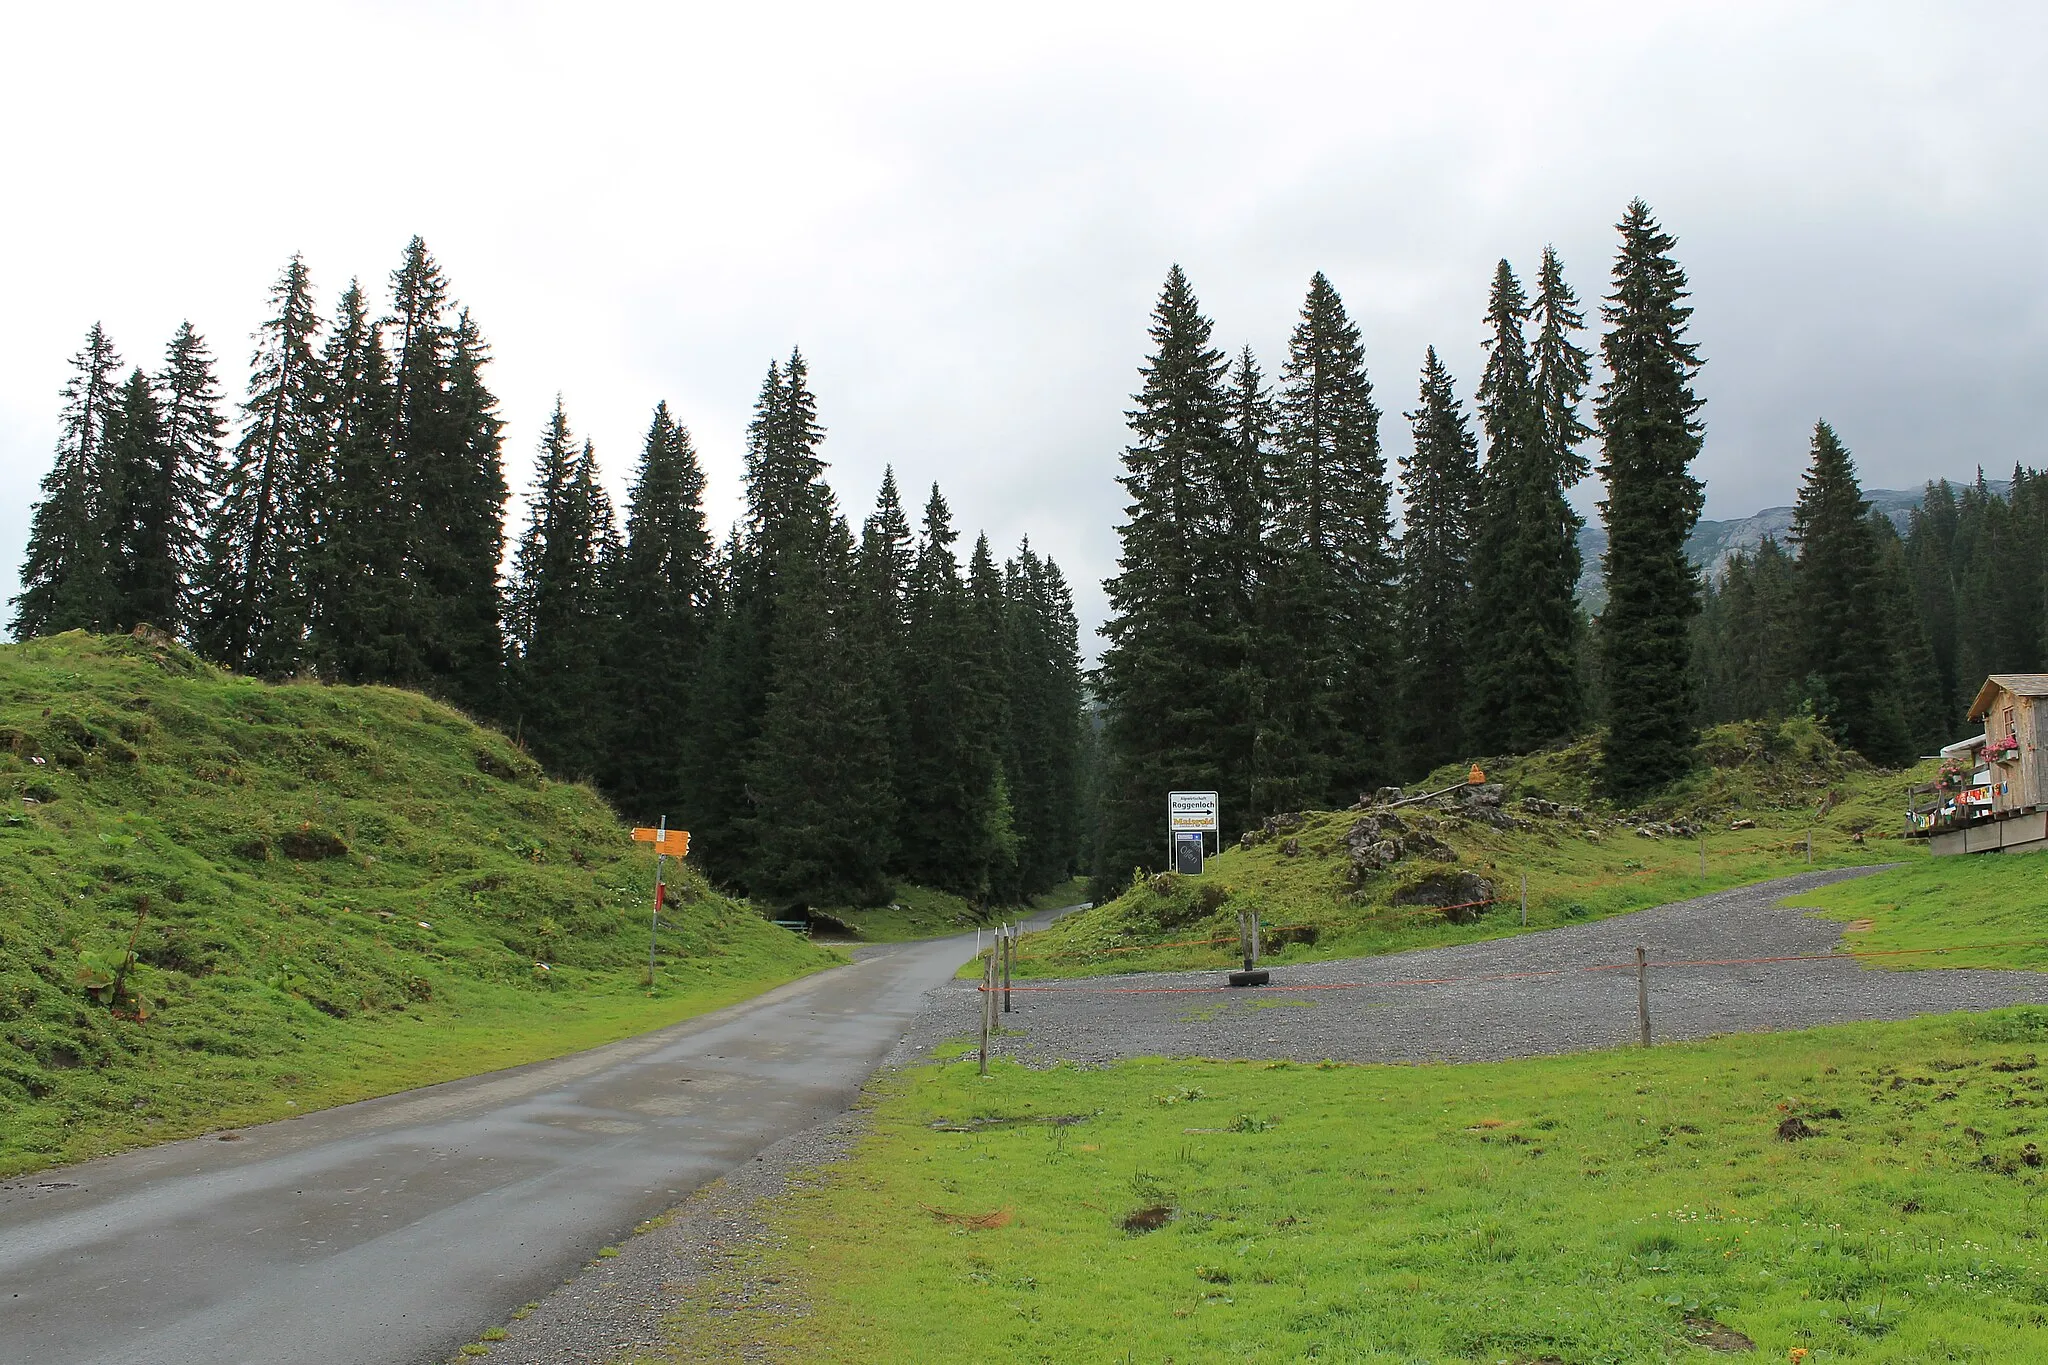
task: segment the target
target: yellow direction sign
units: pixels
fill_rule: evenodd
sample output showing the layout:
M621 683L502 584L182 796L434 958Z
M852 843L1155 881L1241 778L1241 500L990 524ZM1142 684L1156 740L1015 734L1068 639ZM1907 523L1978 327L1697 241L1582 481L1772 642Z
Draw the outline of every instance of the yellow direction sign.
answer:
M681 858L687 855L690 842L690 832L681 830L665 830L647 827L633 829L631 838L635 841L653 844L656 854Z

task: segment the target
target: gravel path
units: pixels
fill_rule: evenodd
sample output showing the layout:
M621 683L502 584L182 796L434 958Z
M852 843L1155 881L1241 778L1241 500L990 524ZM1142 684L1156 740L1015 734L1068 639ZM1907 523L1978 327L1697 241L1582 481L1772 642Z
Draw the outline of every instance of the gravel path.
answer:
M1878 869L1856 869L1794 876L1586 924L1504 939L1374 958L1273 966L1271 989L1224 990L1221 971L1030 982L1037 989L1017 990L991 1051L1037 1065L1063 1060L1091 1063L1146 1056L1365 1061L1484 1060L1603 1047L1635 1041L1638 1027L1634 952L1638 942L1648 947L1652 1031L1657 1039L1693 1038L1731 1032L1794 1029L1844 1021L1901 1019L1923 1013L2048 1002L2048 974L1999 970L1879 971L1848 960L1657 968L1654 963L1832 952L1842 948L1843 924L1776 906L1785 896ZM974 982L942 986L890 1060L900 1063L979 1028ZM1620 963L1626 971L1586 971L1589 966ZM1483 979L1533 971L1552 975Z

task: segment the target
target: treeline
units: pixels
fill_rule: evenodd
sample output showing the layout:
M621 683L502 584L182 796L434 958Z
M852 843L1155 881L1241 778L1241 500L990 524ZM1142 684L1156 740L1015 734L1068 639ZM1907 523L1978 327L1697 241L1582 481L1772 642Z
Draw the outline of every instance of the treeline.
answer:
M1987 674L2048 670L2048 487L2041 472L2016 468L2010 493L2001 497L1979 480L1958 490L1945 481L1929 484L1922 505L1910 513L1905 535L1863 500L1852 459L1831 427L1818 425L1788 547L1768 539L1753 553L1736 555L1708 588L1694 647L1702 720L1709 723L1807 711L1823 719L1840 739L1876 762L1901 765L1969 732L1968 705Z
M1433 346L1425 355L1412 426L1415 449L1399 471L1406 523L1397 537L1378 406L1358 330L1329 279L1314 276L1274 388L1249 348L1226 358L1181 269L1171 270L1156 307L1121 480L1129 498L1099 680L1105 722L1096 894L1163 860L1165 792L1215 787L1236 829L1278 810L1352 802L1360 793L1471 754L1529 751L1606 723L1603 780L1620 797L1642 793L1686 769L1696 731L1690 637L1700 583L1682 548L1701 510L1702 488L1689 469L1701 441L1684 273L1671 255L1676 244L1639 200L1624 215L1600 343L1607 379L1585 413L1591 369L1581 305L1554 250L1542 253L1533 297L1507 261L1497 266L1486 311L1487 364L1476 390L1477 432ZM1609 608L1590 624L1575 601L1580 523L1565 494L1591 470L1583 448L1597 433L1607 491Z
M914 533L891 474L857 537L824 479L823 432L801 354L770 366L747 437L745 517L717 544L703 514L704 476L688 432L663 403L654 412L619 523L589 442L576 439L560 400L541 436L529 509L504 575L507 497L497 402L484 380L489 347L421 241L412 240L380 314L356 282L323 319L304 262L295 256L272 291L231 445L213 358L190 324L180 327L156 373L125 369L109 337L95 324L66 384L58 450L34 514L12 631L20 639L76 628L122 632L144 622L177 633L214 661L252 674L419 687L503 725L559 773L592 778L631 819L687 827L710 875L777 907L879 903L903 877L989 903L1014 902L1065 880L1081 866L1085 733L1073 600L1057 565L1025 545L1000 564L982 537L962 565L949 509L935 485Z

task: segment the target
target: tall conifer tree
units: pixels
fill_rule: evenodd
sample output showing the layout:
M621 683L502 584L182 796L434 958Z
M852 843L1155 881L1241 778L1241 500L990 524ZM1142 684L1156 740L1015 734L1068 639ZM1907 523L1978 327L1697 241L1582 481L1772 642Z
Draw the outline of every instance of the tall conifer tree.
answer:
M198 594L202 614L196 634L203 652L232 668L270 677L292 673L303 663L310 612L310 558L318 537L319 496L325 480L326 445L320 411L323 378L313 345L320 325L304 259L294 254L271 292L271 315L258 330L240 435L213 495Z
M514 702L537 751L559 771L582 777L597 772L604 759L606 717L601 703L604 652L611 636L607 581L617 551L612 507L598 477L592 445L586 440L578 450L559 397L542 439L528 525L518 545L511 612L517 643Z
M1608 498L1601 504L1610 537L1605 563L1609 600L1600 622L1609 714L1603 759L1604 779L1617 798L1634 799L1687 771L1696 734L1690 674L1691 624L1699 605L1698 577L1683 548L1700 515L1704 491L1689 469L1703 438L1692 382L1701 362L1685 336L1689 317L1685 274L1671 254L1676 244L1638 198L1618 225L1622 239L1603 316L1610 327L1601 345L1608 376L1596 405Z
M503 551L503 515L508 492L502 471L501 432L496 401L482 378L489 351L468 313L455 310L446 278L421 239L414 236L392 278L393 310L384 327L392 350L392 443L395 479L410 512L405 571L411 590L404 654L419 661L420 683L481 715L502 709L504 648L498 567Z
M689 772L679 741L698 721L696 695L712 607L712 545L703 510L704 476L688 431L674 420L665 402L656 407L643 446L640 466L629 491L625 542L611 590L616 622L609 651L613 717L606 785L615 802L635 820L679 819L694 806ZM650 741L650 732L667 738Z
M1099 842L1095 863L1095 898L1107 899L1120 890L1134 867L1158 868L1165 857L1164 801L1169 790L1218 788L1225 774L1210 736L1229 699L1219 680L1221 594L1211 580L1211 548L1222 513L1215 479L1231 443L1224 356L1210 344L1211 329L1180 266L1172 266L1154 311L1150 334L1153 346L1128 422L1134 439L1123 455L1122 485L1130 499L1121 525L1118 573L1104 584L1111 609L1099 676L1105 714Z
M72 358L72 375L65 385L56 458L41 486L42 496L32 514L26 556L20 577L22 591L10 601L16 610L11 629L19 640L75 629L103 629L108 614L107 537L104 496L107 480L107 434L117 406L116 376L121 360L100 324L92 325L82 350Z
M746 508L744 521L725 566L725 596L702 692L709 712L695 749L702 804L695 831L705 842L705 862L715 875L738 880L758 864L751 845L753 806L746 775L773 680L773 657L780 585L792 559L820 555L833 517L833 497L822 477L825 464L818 451L824 437L802 354L794 350L786 365L771 363L749 427L745 462Z
M1213 735L1221 774L1219 793L1237 820L1248 823L1277 809L1269 792L1268 744L1273 740L1273 721L1269 712L1278 651L1273 633L1275 472L1278 415L1256 358L1247 345L1232 366L1227 379L1228 438L1218 476L1221 523L1209 553L1222 597L1217 629L1221 686Z
M1587 433L1577 414L1586 379L1587 357L1570 338L1581 326L1576 297L1565 282L1554 251L1545 250L1538 299L1532 309L1506 260L1498 263L1489 303L1488 366L1477 396L1489 444L1476 512L1470 679L1465 715L1468 746L1478 752L1524 752L1571 737L1583 715L1578 678L1580 623L1576 602L1579 520L1564 494L1585 468L1576 448ZM1540 323L1533 348L1524 327L1533 316Z
M214 370L214 359L206 343L188 321L181 324L168 346L163 367L154 378L166 452L157 496L171 509L167 530L171 596L158 606L171 618L160 623L167 630L184 633L193 622L192 587L200 573L208 489L216 483L223 458L225 426L221 411L222 396Z
M108 435L107 529L109 550L107 628L123 632L143 622L175 630L183 593L180 562L192 491L180 468L177 450L168 443L154 388L139 367L123 387Z
M1461 756L1457 720L1463 713L1466 661L1465 627L1470 615L1472 501L1478 476L1477 447L1450 374L1431 345L1425 353L1418 408L1407 414L1413 431L1413 455L1402 459L1405 529L1400 548L1401 752L1405 773L1415 777Z
M1391 676L1394 568L1388 486L1378 427L1380 415L1367 379L1359 333L1326 276L1314 275L1291 341L1278 402L1281 458L1276 474L1278 521L1286 559L1279 638L1283 661L1276 670L1274 714L1288 760L1277 766L1299 774L1300 805L1350 798L1388 773L1391 759L1386 684Z
M1009 789L1017 847L1018 889L1024 897L1041 893L1073 875L1080 848L1081 697L1077 631L1070 593L1056 563L1035 553L1027 540L1004 569L1008 641L1005 675L1010 683Z
M792 543L782 557L769 657L771 678L758 736L747 765L751 865L746 879L750 895L781 909L884 904L893 890L886 872L893 801L888 779L886 718L862 674L846 624L853 549L844 519L834 518L821 544L808 554Z
M982 627L953 550L957 537L946 500L934 484L924 515L921 539L909 586L905 654L909 681L910 744L897 769L903 804L901 835L903 865L910 879L978 899L989 894L990 836L999 824L993 802L999 793L1000 747L992 725L991 678Z
M1838 709L1829 719L1843 742L1874 762L1893 763L1908 757L1910 747L1894 692L1890 624L1875 538L1852 458L1831 427L1824 421L1815 424L1810 463L1795 506L1791 537L1800 550L1797 574L1802 611L1801 630L1809 672L1820 680Z
M404 502L394 447L394 384L380 324L369 316L369 304L358 282L352 281L342 295L323 353L322 419L330 454L322 539L316 554L312 653L323 673L337 681L419 683L426 677L418 635L410 623L414 587L406 572L412 513Z

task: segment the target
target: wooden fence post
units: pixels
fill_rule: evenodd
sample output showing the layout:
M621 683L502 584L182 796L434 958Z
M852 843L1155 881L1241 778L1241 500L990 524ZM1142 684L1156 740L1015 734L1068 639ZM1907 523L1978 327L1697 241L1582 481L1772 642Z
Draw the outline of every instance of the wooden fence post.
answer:
M1640 944L1636 947L1636 959L1638 983L1638 1009L1641 1047L1650 1047L1652 1040L1648 998L1646 948Z
M1015 943L1014 926L1006 926L1002 940L1002 1011L1006 1013L1011 1012L1011 985Z
M994 968L993 952L985 961L979 1000L981 1006L979 1064L980 1075L986 1077L988 1070L988 1048L991 1025L991 1011L993 1003Z
M1522 928L1527 926L1528 901L1527 896L1528 882L1526 873L1521 875L1520 914L1520 921Z

